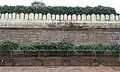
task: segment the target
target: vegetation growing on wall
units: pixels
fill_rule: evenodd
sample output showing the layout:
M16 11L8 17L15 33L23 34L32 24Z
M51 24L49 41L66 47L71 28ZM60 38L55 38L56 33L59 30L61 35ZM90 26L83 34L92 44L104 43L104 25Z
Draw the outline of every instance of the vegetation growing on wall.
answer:
M40 13L45 14L49 13L54 14L116 14L116 10L114 8L110 7L101 6L91 7L90 6L84 7L72 7L58 6L52 6L54 7L50 6L43 7L39 6L10 6L4 5L6 6L0 6L0 13L15 13L13 12L18 13Z

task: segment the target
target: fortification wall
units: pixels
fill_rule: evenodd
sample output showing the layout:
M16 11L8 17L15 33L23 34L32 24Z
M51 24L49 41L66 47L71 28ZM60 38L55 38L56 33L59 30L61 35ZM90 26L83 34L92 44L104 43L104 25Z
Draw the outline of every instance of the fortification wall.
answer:
M48 41L59 41L65 38L68 38L66 39L70 40L75 43L89 44L94 43L116 43L114 42L120 43L120 29L95 29L89 28L83 29L77 28L79 29L75 28L66 28L68 29L64 28L0 28L0 40L12 40L16 42L24 43L29 42L33 42Z
M102 42L103 43L107 43L120 42L120 15L116 15L112 14L108 15L102 15L104 14L98 15L100 14L94 15L96 14L88 15L83 14L81 15L74 15L76 14L71 15L63 14L65 15L51 14L42 15L41 13L37 14L29 13L31 14L26 14L22 13L18 14L14 13L13 14L7 13L5 14L0 14L0 40L11 40L22 43L29 42L47 41L58 41L63 39L66 38L74 42L75 43L98 43Z

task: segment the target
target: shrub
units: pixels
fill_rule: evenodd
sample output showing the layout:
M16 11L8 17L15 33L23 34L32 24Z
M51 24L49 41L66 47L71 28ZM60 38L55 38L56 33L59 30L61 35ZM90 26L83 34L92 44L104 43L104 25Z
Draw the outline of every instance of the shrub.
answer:
M18 44L8 40L4 41L1 41L0 44L0 50L3 51L17 50L28 51L34 51L32 50L36 51L43 50L41 51L46 51L46 53L53 54L57 54L57 50L58 51L64 54L67 54L69 50L69 53L77 53L81 52L90 54L91 53L101 54L109 52L109 53L116 54L117 52L117 55L120 51L120 44L115 44L115 43L108 45L99 44L87 45L76 45L69 41L64 39L65 40L63 40L59 42L49 42L51 43L46 42L38 43L40 42L36 43L22 44ZM64 51L64 52L61 51L65 50Z
M38 50L48 50L48 46L50 46L48 44L50 43L43 42L42 43L38 43L34 45L35 49Z
M0 50L6 50L4 51L9 50L7 51L12 50L17 50L19 46L19 44L13 42L8 40L4 41L1 41L0 44Z
M20 45L19 46L19 50L28 51L35 50L39 50L37 49L36 49L35 45L36 46L35 44L22 44Z
M62 41L57 43L57 50L73 50L75 46L73 43L67 40L62 40Z

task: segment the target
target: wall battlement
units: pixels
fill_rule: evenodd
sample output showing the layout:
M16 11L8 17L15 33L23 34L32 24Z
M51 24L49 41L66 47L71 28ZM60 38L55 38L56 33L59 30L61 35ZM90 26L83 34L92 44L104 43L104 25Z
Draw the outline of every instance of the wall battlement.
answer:
M11 13L13 14L9 13L4 13L6 14L0 14L0 27L6 27L15 28L13 27L20 28L47 28L56 27L54 28L67 27L73 26L75 27L90 28L120 28L120 15L113 15L115 14L105 15L104 14L98 15L100 14L94 15L96 14L88 15L83 14L81 15L74 15L76 14L71 15L63 14L65 15L51 14L49 13L45 15L44 13L44 15L40 13L38 14L31 13L29 14L19 13L21 14Z
M72 21L120 21L120 15L116 15L112 14L108 15L101 14L101 15L98 14L94 15L96 14L88 15L83 14L81 15L77 15L75 14L71 15L63 14L65 15L51 14L49 13L45 15L46 14L40 14L42 13L37 14L36 12L36 14L32 13L29 14L25 13L26 14L22 13L18 14L14 13L10 14L12 13L6 13L4 14L0 14L0 20L41 20L54 21L54 20L59 21L64 21L62 20L67 21L65 20Z

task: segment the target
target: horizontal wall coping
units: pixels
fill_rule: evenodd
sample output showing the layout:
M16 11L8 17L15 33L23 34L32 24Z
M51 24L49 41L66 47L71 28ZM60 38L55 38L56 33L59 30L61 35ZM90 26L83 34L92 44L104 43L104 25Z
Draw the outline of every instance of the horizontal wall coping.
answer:
M67 27L65 28L69 27L73 27L86 28L120 28L120 21L33 21L35 20L31 21L23 21L19 20L19 21L10 20L8 21L0 21L0 28L56 28Z
M120 25L120 21L66 21L68 20L64 21L59 21L55 20L51 21L43 20L45 21L41 20L43 21L39 20L0 20L0 23L8 23L6 22L11 23L16 23L25 22L29 23L27 22L34 23L32 22L38 23L36 22L43 23L55 23L53 22L60 23L72 23L70 22L75 23L105 23L103 24L108 23L119 23Z

